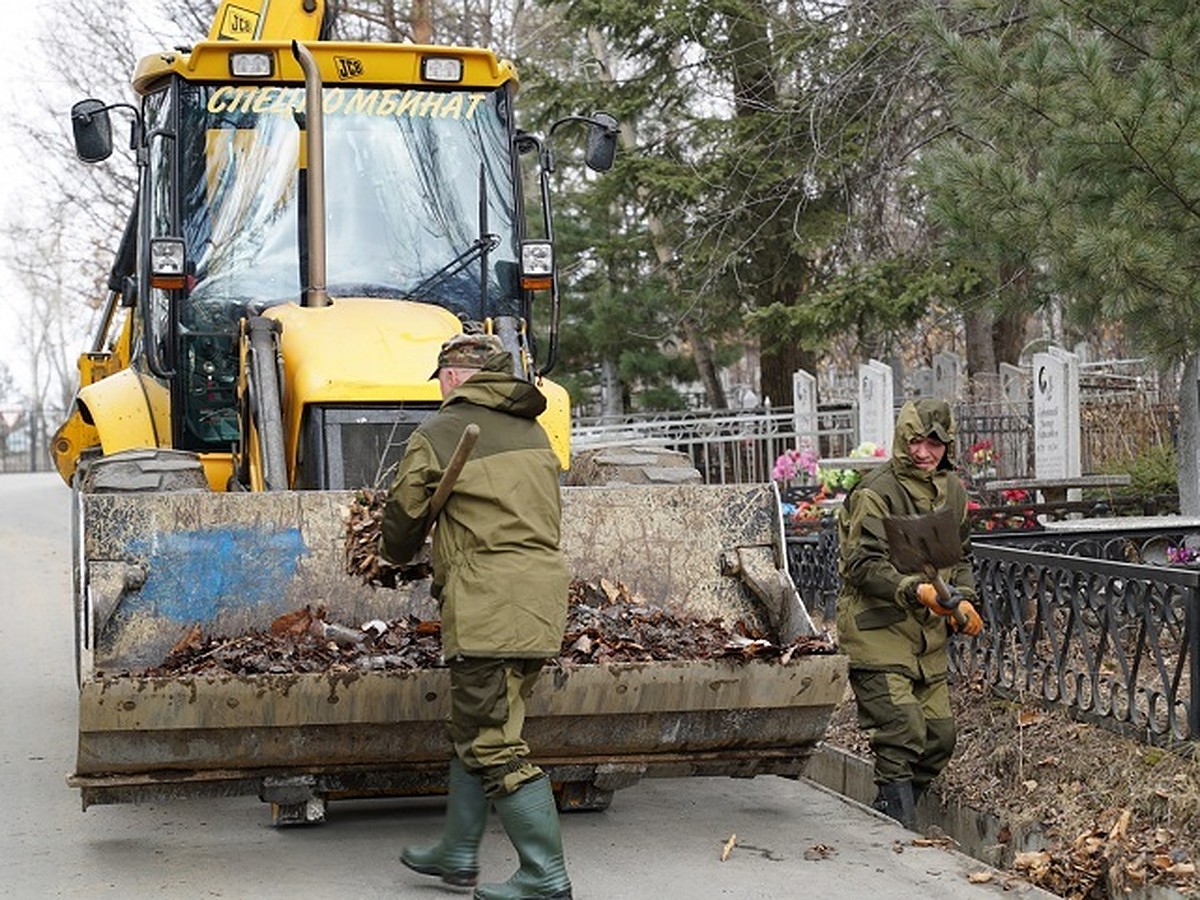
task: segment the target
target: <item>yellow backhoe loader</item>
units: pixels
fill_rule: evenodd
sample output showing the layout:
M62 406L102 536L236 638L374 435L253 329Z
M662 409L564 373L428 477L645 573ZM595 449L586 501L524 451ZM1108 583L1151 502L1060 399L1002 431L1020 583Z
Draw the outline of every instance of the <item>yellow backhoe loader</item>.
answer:
M82 100L71 111L76 150L89 163L112 153L114 114L130 118L138 188L110 277L101 325L80 362L81 387L53 445L57 467L74 492L74 594L80 709L76 785L87 805L203 794L256 794L271 803L276 823L321 821L329 798L438 791L448 755L441 724L448 710L445 670L175 677L147 676L189 628L230 636L265 629L279 616L309 605L344 623L438 614L424 580L373 590L347 575L343 553L347 510L357 488L384 485L412 429L437 408L440 392L430 376L442 341L466 329L495 333L513 353L519 376L537 380L550 402L542 422L566 468L569 464L569 397L546 376L555 362L560 318L549 182L560 128L586 137L586 164L601 172L613 163L617 122L603 113L556 120L542 138L518 128L513 110L518 83L513 65L480 48L335 42L324 34L322 0L224 0L206 41L143 58L133 77L137 105ZM526 732L537 760L551 771L562 806L603 807L615 790L645 775L799 773L843 693L846 666L838 656L795 656L786 664L711 660L563 667L541 680ZM786 639L812 631L786 567L777 493L771 484L727 487L671 484L564 487L564 546L576 577L617 581L669 609L772 629ZM532 321L536 298L546 303L543 337L536 341ZM525 185L538 192L527 222Z

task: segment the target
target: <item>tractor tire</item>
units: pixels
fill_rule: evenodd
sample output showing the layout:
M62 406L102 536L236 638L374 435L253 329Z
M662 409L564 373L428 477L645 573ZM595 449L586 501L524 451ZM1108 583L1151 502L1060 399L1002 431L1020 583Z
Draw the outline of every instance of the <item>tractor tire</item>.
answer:
M201 461L195 453L171 449L136 449L117 453L90 461L80 479L79 489L84 493L150 493L184 491L206 491L210 489Z
M653 446L632 445L597 448L582 451L573 458L564 483L574 486L635 485L674 485L703 484L703 478L689 456L681 452Z

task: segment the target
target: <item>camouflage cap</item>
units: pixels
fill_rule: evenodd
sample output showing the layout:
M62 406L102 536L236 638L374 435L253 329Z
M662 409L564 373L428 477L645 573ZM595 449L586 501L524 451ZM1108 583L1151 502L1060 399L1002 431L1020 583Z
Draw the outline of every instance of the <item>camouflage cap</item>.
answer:
M438 356L437 365L429 378L435 378L441 368L469 368L482 369L490 358L497 354L505 352L503 346L498 337L488 334L458 334L443 343Z

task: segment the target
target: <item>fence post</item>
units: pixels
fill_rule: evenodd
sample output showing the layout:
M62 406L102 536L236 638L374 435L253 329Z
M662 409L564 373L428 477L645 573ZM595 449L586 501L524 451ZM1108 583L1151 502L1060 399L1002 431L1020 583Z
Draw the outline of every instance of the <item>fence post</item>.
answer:
M31 411L29 428L30 430L30 472L38 472L38 440L39 418L37 409Z
M1193 740L1200 736L1200 610L1196 607L1200 599L1200 591L1194 586L1188 586L1185 596L1185 609L1186 645L1189 656L1189 700L1187 710L1188 739Z

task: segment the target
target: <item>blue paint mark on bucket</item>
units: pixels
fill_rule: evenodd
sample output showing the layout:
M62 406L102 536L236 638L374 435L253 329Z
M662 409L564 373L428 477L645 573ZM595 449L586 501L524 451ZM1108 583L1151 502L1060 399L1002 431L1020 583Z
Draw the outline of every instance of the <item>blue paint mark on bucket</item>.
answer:
M298 528L268 530L240 527L166 533L133 543L129 549L147 561L147 579L139 592L141 605L159 616L183 622L209 622L224 610L264 607L283 611L286 587L295 574L299 559L308 552Z

